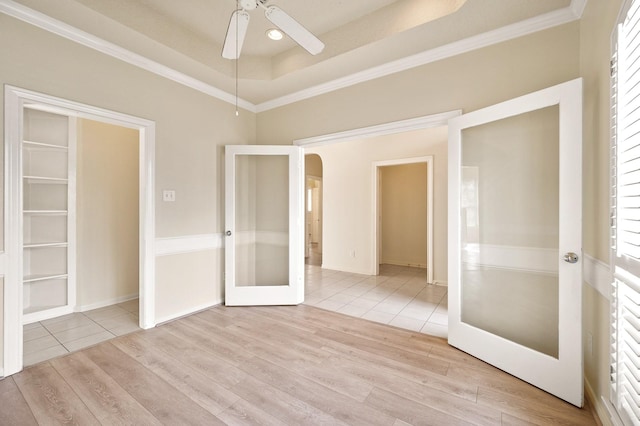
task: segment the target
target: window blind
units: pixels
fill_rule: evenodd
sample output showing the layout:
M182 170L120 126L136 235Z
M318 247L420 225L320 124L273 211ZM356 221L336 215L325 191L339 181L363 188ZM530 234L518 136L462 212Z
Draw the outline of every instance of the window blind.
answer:
M628 0L624 3L620 21L613 36L613 55L611 65L611 115L612 119L611 146L611 234L613 271L611 325L611 400L624 423L630 425L640 425L640 0Z

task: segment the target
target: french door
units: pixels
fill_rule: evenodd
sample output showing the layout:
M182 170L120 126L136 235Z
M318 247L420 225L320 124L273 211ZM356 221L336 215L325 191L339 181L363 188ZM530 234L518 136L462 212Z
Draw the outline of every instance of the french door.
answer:
M582 303L582 79L577 79L454 118L449 123L449 343L458 348L577 406L583 406Z
M235 145L225 147L225 304L230 306L253 305L287 305L303 303L304 298L304 156L301 148L293 146L263 146Z

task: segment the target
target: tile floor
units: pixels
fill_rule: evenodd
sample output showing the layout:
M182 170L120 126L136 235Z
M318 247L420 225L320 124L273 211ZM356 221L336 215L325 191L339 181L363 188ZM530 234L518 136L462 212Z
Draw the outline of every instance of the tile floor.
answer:
M426 284L426 273L425 269L387 265L381 265L379 276L371 276L328 270L312 264L306 264L305 304L402 328L447 338L448 321L447 287Z
M111 338L138 330L138 298L122 303L81 313L75 313L40 322L24 325L24 352L23 359L25 367L40 362L102 342Z

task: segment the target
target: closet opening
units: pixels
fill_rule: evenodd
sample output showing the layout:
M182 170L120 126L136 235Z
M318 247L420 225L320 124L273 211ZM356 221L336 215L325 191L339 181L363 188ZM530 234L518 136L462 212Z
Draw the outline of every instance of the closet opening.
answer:
M426 283L434 284L433 268L433 156L411 158L374 162L374 201L373 218L375 238L374 243L374 259L377 276L381 264L396 266L407 266L426 270Z
M155 124L149 121L8 86L5 92L6 109L5 140L5 253L8 257L5 283L3 342L3 374L9 375L21 370L23 366L43 361L135 330L154 327L153 186Z

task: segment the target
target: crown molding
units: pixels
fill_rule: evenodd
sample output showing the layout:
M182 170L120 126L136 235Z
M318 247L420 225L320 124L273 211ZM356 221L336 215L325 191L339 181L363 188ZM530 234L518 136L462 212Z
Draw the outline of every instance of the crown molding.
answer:
M588 0L573 0L568 7L522 21L494 30L413 55L359 72L255 105L245 99L238 99L238 106L255 113L263 112L361 83L441 60L564 24L580 19ZM228 103L236 104L236 96L209 84L86 32L11 0L0 0L0 12L128 63Z
M308 147L313 147L332 144L357 139L361 139L374 137L429 128L447 125L449 119L462 115L462 110L456 110L447 112L398 121L329 134L301 139L295 140L292 143L297 146Z
M438 61L520 37L568 23L580 19L588 0L573 0L568 7L551 12L518 22L487 32L439 47L432 49L340 78L262 103L257 105L257 112L263 112L361 83Z
M196 90L225 102L235 105L236 101L235 95L226 92L202 81L112 43L37 11L11 0L0 0L0 12L77 43L118 59L135 66ZM256 109L255 105L243 99L238 99L238 106L255 113Z

